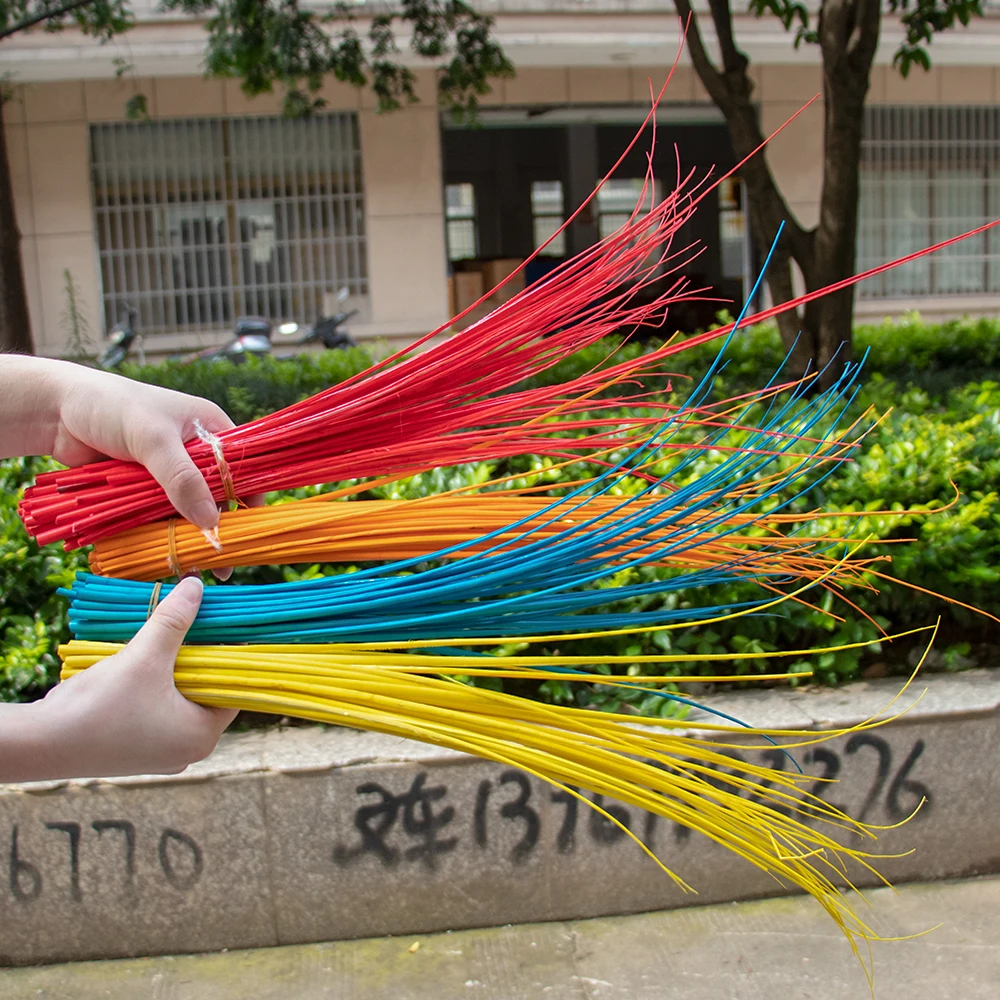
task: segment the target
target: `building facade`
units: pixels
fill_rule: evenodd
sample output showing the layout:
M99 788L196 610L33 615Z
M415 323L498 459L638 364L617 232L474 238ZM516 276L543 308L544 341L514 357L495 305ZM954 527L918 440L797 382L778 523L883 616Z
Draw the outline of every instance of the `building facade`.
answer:
M223 341L241 313L312 322L342 288L361 313L351 331L359 338L400 343L443 325L449 319L449 276L473 261L522 259L547 240L626 148L677 52L678 22L649 0L484 0L477 7L497 15L497 35L518 71L486 97L478 129L456 128L436 105L433 71L418 68L420 103L388 115L376 115L372 94L328 80L325 111L303 122L282 119L279 95L248 99L234 80L206 80L200 75L206 37L200 23L146 12L116 50L70 32L17 36L0 45L0 72L12 75L15 93L3 111L34 338L39 353L59 355L67 349L67 282L97 341L127 306L136 309L146 352L161 356ZM901 31L887 20L873 77L865 126L859 269L900 255L1000 217L1000 6L989 4L987 18L934 40L932 71L914 70L906 81L890 65ZM859 315L884 316L916 309L929 316L1000 311L1000 227L937 257L900 269L860 287ZM658 115L655 198L677 180L676 143L684 171L730 167L732 155L722 120L684 56ZM773 130L822 89L817 53L806 45L796 49L777 20L738 16L737 39L750 56L763 129ZM737 179L720 187L678 239L705 244L690 277L738 303L755 273ZM794 214L807 227L816 221L821 170L822 108L818 101L771 143L768 159ZM589 211L548 247L535 272L613 232L640 197L648 143L642 140ZM148 120L125 121L125 103L136 91L147 95ZM127 57L137 75L116 79L114 56ZM692 313L676 321L692 327L706 318Z

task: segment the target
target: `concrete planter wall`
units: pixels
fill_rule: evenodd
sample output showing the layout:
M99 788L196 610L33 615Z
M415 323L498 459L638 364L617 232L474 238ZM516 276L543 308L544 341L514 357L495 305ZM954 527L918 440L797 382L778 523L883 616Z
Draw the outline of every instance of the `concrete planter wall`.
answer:
M0 787L0 961L6 965L246 947L607 915L780 894L789 890L712 842L630 808L619 816L698 892L684 894L622 832L597 815L532 777L463 755L369 734L309 728L228 736L211 758L180 776ZM807 773L839 779L822 790L826 798L871 823L893 823L927 800L913 820L879 838L875 851L906 854L878 866L894 882L1000 871L1000 674L983 671L921 680L903 704L926 692L903 718L876 730L796 754ZM713 703L758 725L792 728L840 726L876 714L898 690L898 682L880 681L833 691L779 691L728 695Z

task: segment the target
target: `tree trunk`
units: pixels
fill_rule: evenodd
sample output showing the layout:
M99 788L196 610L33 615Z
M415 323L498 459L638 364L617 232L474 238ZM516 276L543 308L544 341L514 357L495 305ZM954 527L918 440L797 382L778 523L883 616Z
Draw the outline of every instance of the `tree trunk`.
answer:
M0 351L33 353L29 315L23 275L20 247L21 236L16 221L8 155L3 120L3 102L0 98Z
M880 25L878 0L825 0L819 25L824 66L825 111L823 181L818 228L810 231L803 229L789 209L769 169L765 150L752 157L739 171L747 189L750 222L758 255L763 260L782 220L786 226L768 271L767 280L772 299L779 304L793 298L792 261L799 267L808 292L854 274L862 115ZM691 13L690 0L675 0L676 10L684 21L691 17L687 43L696 72L726 119L737 160L747 157L765 141L752 100L753 84L748 75L749 59L737 48L733 34L730 0L708 0L722 58L722 69L717 69L706 52L696 16ZM853 313L853 289L811 303L803 312L789 312L777 319L783 343L791 354L787 374L794 376L826 367L835 355L838 361L816 381L829 386L850 357Z
M823 61L825 110L823 175L818 226L815 230L810 288L820 288L855 274L860 186L860 164L864 106L870 83L870 72L880 34L880 0L825 0L819 19L819 35ZM814 361L822 368L836 358L832 373L841 370L842 363L851 360L854 295L853 288L819 299L812 328Z

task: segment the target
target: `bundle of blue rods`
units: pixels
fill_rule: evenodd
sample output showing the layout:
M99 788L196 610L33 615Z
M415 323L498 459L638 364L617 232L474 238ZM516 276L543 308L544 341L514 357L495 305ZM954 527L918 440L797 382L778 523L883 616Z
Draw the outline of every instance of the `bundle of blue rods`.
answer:
M687 401L648 441L588 483L555 500L540 513L483 536L421 556L359 571L289 584L208 587L187 641L202 644L368 642L565 634L620 628L633 629L717 617L770 602L771 596L743 605L669 606L643 611L614 610L617 602L684 592L745 579L784 582L781 574L761 572L751 551L712 569L668 573L618 586L599 585L615 575L683 555L701 544L707 531L720 540L747 527L732 516L779 511L835 470L846 457L841 443L832 439L857 390L855 379L862 364L847 364L831 388L810 397L804 384L778 402L776 396L730 457L686 485L657 495L656 488L678 479L698 459L702 449L683 452L664 476L612 509L589 514L588 503L621 483L629 469L654 457L677 437L707 396L733 334ZM69 591L71 632L79 639L122 642L132 638L148 618L155 584L79 574ZM797 455L782 477L746 498L733 498L740 486L756 479L787 454ZM581 512L584 519L544 538L535 537L541 529ZM723 426L708 433L701 445L719 445L730 430ZM802 439L822 424L826 430L804 454ZM435 560L448 560L431 568L415 569ZM460 554L473 546L485 546L478 553Z
M623 478L604 473L585 488L551 502L531 525L522 520L470 542L361 571L290 584L208 588L187 641L201 643L253 642L278 643L395 640L552 634L663 624L727 614L734 607L669 608L641 612L589 611L626 599L685 591L761 576L750 551L744 561L614 587L594 586L625 570L647 566L695 549L711 531L718 540L747 527L733 522L733 515L760 513L770 500L804 479L801 489L769 507L779 511L845 461L842 448L818 442L781 477L750 499L729 499L736 486L761 474L837 408L831 432L846 407L858 366L849 364L834 387L803 404L800 396L788 401L725 461L688 484L638 506L628 497L612 509L588 516L588 500L606 493ZM70 627L77 638L127 642L147 620L154 584L79 574L70 591ZM644 498L665 482L676 479L699 453L690 451L662 478L636 495ZM561 522L572 512L585 518L547 537L532 539L541 526ZM456 558L463 548L486 544L485 550ZM451 560L414 573L416 565L439 559ZM780 582L778 575L764 574L771 583ZM509 537L490 545L502 533ZM643 456L632 454L622 464Z

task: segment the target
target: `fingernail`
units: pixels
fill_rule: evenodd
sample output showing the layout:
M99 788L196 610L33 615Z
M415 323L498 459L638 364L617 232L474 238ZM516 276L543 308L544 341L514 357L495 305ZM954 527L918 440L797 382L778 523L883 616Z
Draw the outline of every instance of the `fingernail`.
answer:
M200 576L194 575L186 575L177 585L178 588L183 586L190 590L193 589L192 582L196 585L199 592L203 592L204 588L204 584Z
M219 522L219 511L216 505L212 501L204 500L198 502L192 510L192 519L194 524L201 528L210 530L216 528Z

